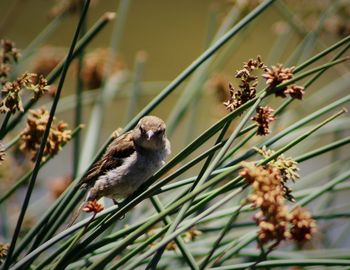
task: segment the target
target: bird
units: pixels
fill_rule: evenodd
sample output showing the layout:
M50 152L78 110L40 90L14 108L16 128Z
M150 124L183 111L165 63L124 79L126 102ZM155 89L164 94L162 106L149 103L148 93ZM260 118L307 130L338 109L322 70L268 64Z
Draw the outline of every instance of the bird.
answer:
M165 159L171 152L171 146L166 134L166 126L163 120L155 116L148 115L141 118L135 128L128 132L114 139L107 149L102 158L93 165L82 178L79 183L80 186L89 190L86 201L98 201L100 198L105 197L112 199L115 204L118 204L118 200L124 199L133 193L165 163Z

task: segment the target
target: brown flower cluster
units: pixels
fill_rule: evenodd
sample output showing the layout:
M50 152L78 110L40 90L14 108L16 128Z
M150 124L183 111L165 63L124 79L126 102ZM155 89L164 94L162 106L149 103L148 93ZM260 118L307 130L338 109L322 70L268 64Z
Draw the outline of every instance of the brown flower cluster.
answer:
M348 1L344 0L346 1L339 1L335 7L333 14L328 17L325 22L324 26L326 34L330 34L335 36L339 39L343 38L349 35L350 35L350 10Z
M64 57L65 56L63 51L55 47L48 45L46 45L41 48L38 51L37 55L34 60L31 66L32 71L40 76L41 75L46 78L50 73L61 61ZM49 85L48 88L48 94L52 95L53 97L56 91L57 87L57 86L53 85ZM37 81L34 82L37 83Z
M89 213L91 213L91 212L96 214L100 212L104 209L103 205L99 203L95 200L91 201L88 201L84 207L83 207L82 211Z
M282 92L280 94L281 97L286 97L286 95L290 95L293 99L297 99L301 100L305 92L304 89L304 87L293 84L294 85L290 85Z
M0 265L2 264L7 255L8 250L9 248L9 244L5 243L4 245L4 243L0 243Z
M208 82L208 84L209 88L214 90L217 99L220 103L221 104L223 103L230 98L229 93L230 91L229 86L229 82L223 75L219 74L216 74L210 78Z
M266 68L266 72L262 76L266 81L266 85L267 83L271 89L281 83L291 79L293 75L293 73L294 67L288 68L284 68L282 64L278 64L275 66L270 67L272 68Z
M32 160L34 161L36 157L37 152L39 149L44 132L49 118L49 113L45 108L41 108L37 110L31 110L27 120L26 128L21 132L20 137L20 149L23 151L27 151L33 154ZM61 147L71 139L71 130L67 129L68 125L62 121L60 121L55 125L56 120L55 117L50 130L48 139L44 151L44 159L48 157L57 154Z
M64 52L60 50L55 47L48 45L46 45L39 49L37 55L34 60L31 66L32 71L37 74L39 75L43 75L45 77L60 63L64 56Z
M237 71L235 77L240 80L239 89L236 90L230 82L229 86L230 92L230 98L223 104L226 106L227 110L232 111L238 108L244 104L248 101L256 96L256 88L258 81L257 82L258 77L253 74L255 70L264 70L267 68L262 61L260 56L257 56L257 59L250 59L244 64L242 69Z
M298 171L299 171L298 164L295 160L289 157L286 157L282 154L277 157L269 162L268 165L273 167L279 170L282 179L281 184L285 198L292 202L295 202L295 199L291 193L292 191L286 184L290 181L294 182L300 178ZM268 149L264 146L261 150L256 148L254 149L259 152L264 158L268 158L275 154L275 151Z
M14 113L17 111L23 111L23 106L21 97L21 93L22 89L26 89L29 91L33 92L33 99L37 99L41 97L45 93L48 91L47 80L41 75L37 78L37 74L26 72L20 76L12 82L6 82L1 91L1 92L4 97L0 102L0 112L3 113L9 112ZM38 82L34 83L35 79Z
M258 238L259 236L259 244L262 245L273 242L272 248L276 246L283 240L291 239L300 242L310 239L315 230L315 223L306 211L299 212L295 210L290 214L287 207L285 204L285 200L283 188L281 184L282 178L280 171L276 168L272 166L257 166L252 163L244 162L243 165L244 169L240 174L244 177L247 182L252 185L253 192L247 199L253 206L260 209L254 217L259 227Z
M82 72L82 76L84 84L87 89L95 89L101 87L102 83L104 79L106 64L109 60L110 55L110 51L107 49L98 48L85 56L83 66ZM124 69L124 63L117 58L113 60L112 72L115 73L123 69Z
M12 41L3 39L2 41L1 39L0 58L0 82L1 84L5 84L7 82L9 73L10 73L12 64L17 62L20 56L19 50L15 47L15 45Z
M273 241L277 244L286 239L290 238L290 233L288 227L289 215L288 210L284 203L283 193L281 187L281 177L279 171L272 167L258 167L250 163L243 163L244 169L240 174L253 186L253 193L248 198L248 202L252 203L254 207L260 208L260 211L253 217L259 226L259 230L258 235L260 244L263 245L269 242Z
M291 79L293 76L294 67L288 68L284 68L282 64L277 64L279 65L273 66L264 70L266 71L262 76L265 80L266 78L266 83L269 87L271 89L275 87L281 83L283 83ZM274 95L284 98L289 94L292 98L301 100L304 94L304 87L293 84L277 90Z
M258 107L256 110L256 114L253 118L252 116L252 120L256 122L258 127L257 131L257 135L264 136L269 134L270 133L269 124L275 120L275 118L273 114L274 110L270 107L267 106L263 107Z
M292 228L290 229L291 237L296 241L300 243L302 243L311 239L313 234L316 232L316 223L314 219L312 219L312 217L309 211L305 209L298 206L291 212L291 216L290 223L292 224Z

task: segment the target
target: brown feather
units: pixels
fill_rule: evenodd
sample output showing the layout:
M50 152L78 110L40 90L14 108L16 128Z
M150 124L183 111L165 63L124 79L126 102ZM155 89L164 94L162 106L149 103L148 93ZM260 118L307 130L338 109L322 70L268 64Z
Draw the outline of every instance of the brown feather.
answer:
M102 175L108 171L122 165L124 158L128 157L135 152L135 147L133 139L133 132L128 132L118 137L110 144L102 158L96 162L84 176L79 183L79 185L90 186L94 185L95 181Z

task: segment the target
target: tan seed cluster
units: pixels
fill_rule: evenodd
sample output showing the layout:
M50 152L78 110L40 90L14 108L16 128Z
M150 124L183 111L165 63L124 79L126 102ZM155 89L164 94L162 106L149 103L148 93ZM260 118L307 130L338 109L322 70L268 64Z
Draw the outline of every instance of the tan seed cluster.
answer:
M242 69L237 71L235 77L240 80L239 89L236 90L230 82L229 86L230 92L230 97L224 104L227 110L232 111L238 108L256 96L257 77L253 73L257 70L265 70L266 68L259 55L256 59L250 59L244 64Z
M220 74L215 74L217 75L212 76L208 82L208 84L209 88L214 90L217 99L220 103L221 104L223 103L230 98L229 93L230 89L229 88L229 82L224 76Z
M98 48L85 56L82 72L82 76L84 84L87 89L95 89L101 87L103 80L104 80L106 64L109 60L110 55L110 51L107 49ZM119 59L117 58L113 60L112 67L112 72L115 73L120 71L125 68L124 63Z
M13 63L17 63L18 60L20 56L19 50L16 48L14 42L13 42L9 40L2 39L0 42L1 43L0 54L0 82L1 84L5 84L7 82L9 74L11 70L11 66Z
M287 207L285 204L285 196L282 183L282 177L279 169L269 165L267 166L257 166L252 163L244 162L242 164L244 169L240 173L248 183L252 185L253 190L252 194L248 197L247 201L253 205L253 207L261 209L253 216L259 227L258 236L260 245L264 245L270 242L273 242L272 248L276 246L283 240L292 239L299 242L304 241L306 238L311 239L312 233L315 233L315 223L309 214L304 211L295 210L290 214Z
M290 181L294 182L300 178L298 171L299 171L298 164L295 160L289 157L286 157L282 154L277 157L269 162L268 165L273 167L279 170L281 175L282 181L281 183L285 198L289 200L290 201L295 202L295 200L292 194L291 193L292 191L286 184ZM275 154L275 151L268 149L265 146L261 149L254 148L265 158L268 158Z
M21 132L20 137L20 149L27 152L32 153L32 160L34 161L36 157L37 152L39 149L41 142L49 117L49 113L45 108L41 108L37 110L31 110L27 120L26 128ZM55 118L53 123L52 123L49 135L44 151L44 158L57 154L61 147L71 139L71 130L68 129L68 125L62 121L60 121L55 125L56 120Z
M6 243L0 243L0 265L2 264L7 255L8 250L10 245Z
M272 89L278 85L292 79L293 75L293 72L295 67L285 68L284 68L282 64L277 64L279 65L273 66L270 68L266 68L265 73L261 76L266 80L266 84L268 85L270 89ZM304 94L304 87L293 84L278 90L275 93L275 95L284 98L288 95L293 98L301 100Z
M187 231L183 234L181 236L183 239L185 243L193 242L199 236L203 233L194 227L193 227ZM172 241L168 243L166 247L166 250L176 250L177 245L176 245L175 241Z
M279 171L272 167L258 167L250 163L243 163L244 169L240 174L248 180L246 181L252 184L253 192L248 198L248 202L252 203L255 208L260 208L260 211L253 217L259 226L258 236L261 245L274 241L279 244L283 240L290 238L290 233L288 229L289 214L287 208L284 203L283 193L281 187L281 179Z
M305 92L304 89L304 87L293 84L293 85L288 86L281 94L282 97L286 97L284 96L288 95L294 99L298 99L301 100Z
M60 63L64 56L64 52L55 47L47 45L46 45L41 48L38 51L37 55L34 60L31 66L33 72L39 75L43 75L45 77Z
M268 106L264 106L266 107L258 107L256 110L256 114L253 118L252 116L252 120L256 122L258 127L257 131L257 135L264 136L269 134L270 133L270 129L269 127L270 123L274 121L275 119L274 115L273 114L274 110L270 107Z
M289 80L293 77L293 73L294 67L288 68L284 68L282 64L278 64L275 66L270 67L272 68L266 68L266 72L261 76L265 79L266 79L266 85L267 83L271 89L279 84Z
M312 219L310 212L307 210L298 206L291 213L291 219L290 223L292 224L292 228L290 230L292 239L300 243L302 243L311 239L313 234L317 231L316 227L316 223L314 219Z
M41 75L37 78L37 74L26 72L20 76L12 82L6 82L1 91L4 98L0 102L0 112L5 113L9 112L14 113L17 111L23 111L23 106L22 102L21 93L22 89L26 89L33 93L33 99L37 100L48 91L47 80ZM35 84L34 81L38 81Z

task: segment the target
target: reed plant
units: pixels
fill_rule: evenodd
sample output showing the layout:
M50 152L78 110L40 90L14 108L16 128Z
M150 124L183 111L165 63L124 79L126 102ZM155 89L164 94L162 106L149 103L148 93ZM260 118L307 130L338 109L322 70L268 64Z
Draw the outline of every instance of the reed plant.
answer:
M214 7L210 12L205 50L170 82L143 80L148 61L146 52L140 51L135 57L134 71L118 67L130 6L139 4L130 0L120 0L114 13L108 10L90 29L86 16L94 9L89 0L66 1L56 7L51 23L21 52L11 40L2 39L0 57L2 96L0 106L1 117L0 138L3 144L0 154L1 166L20 155L25 164L16 164L20 174L15 182L8 181L9 174L0 175L0 192L0 269L176 269L259 269L295 267L306 269L316 266L322 269L346 269L350 267L350 246L347 196L349 192L349 118L346 114L350 99L348 94L350 33L349 22L338 14L346 5L346 1L331 1L328 7L317 12L318 19L310 30L306 30L306 20L299 13L301 1L268 0L260 1L236 1L227 8L226 17L217 25L218 12ZM167 131L173 146L172 158L133 194L115 206L106 201L104 208L93 207L72 223L72 218L87 194L78 184L81 178L101 156L115 137L134 128L140 118L165 107ZM59 162L53 158L59 155L72 142L72 179L61 183L55 200L38 213L28 229L26 217L35 209L35 195L41 192L38 177L48 162ZM46 74L35 72L22 74L22 70L29 69L29 59L73 11L77 19L74 34L66 54ZM252 54L231 77L221 75L239 47L245 46L245 38L259 31L259 24L267 25L267 13L276 12L281 19L275 40L269 40L271 50L266 58ZM114 108L115 114L122 115L122 126L105 139L101 134L104 119L112 101L124 101L127 109ZM89 44L114 19L109 49L90 55ZM216 116L215 123L203 120L201 109L209 98L217 104L210 109ZM60 96L70 79L75 81L77 90L71 95ZM72 128L59 119L62 112L71 115L74 123ZM293 49L289 49L288 38L297 34L299 42ZM21 205L18 213L9 215L13 202ZM147 105L139 107L144 96L153 96ZM76 65L76 76L67 76L71 65ZM338 28L326 28L335 16ZM170 96L176 101L166 105Z

